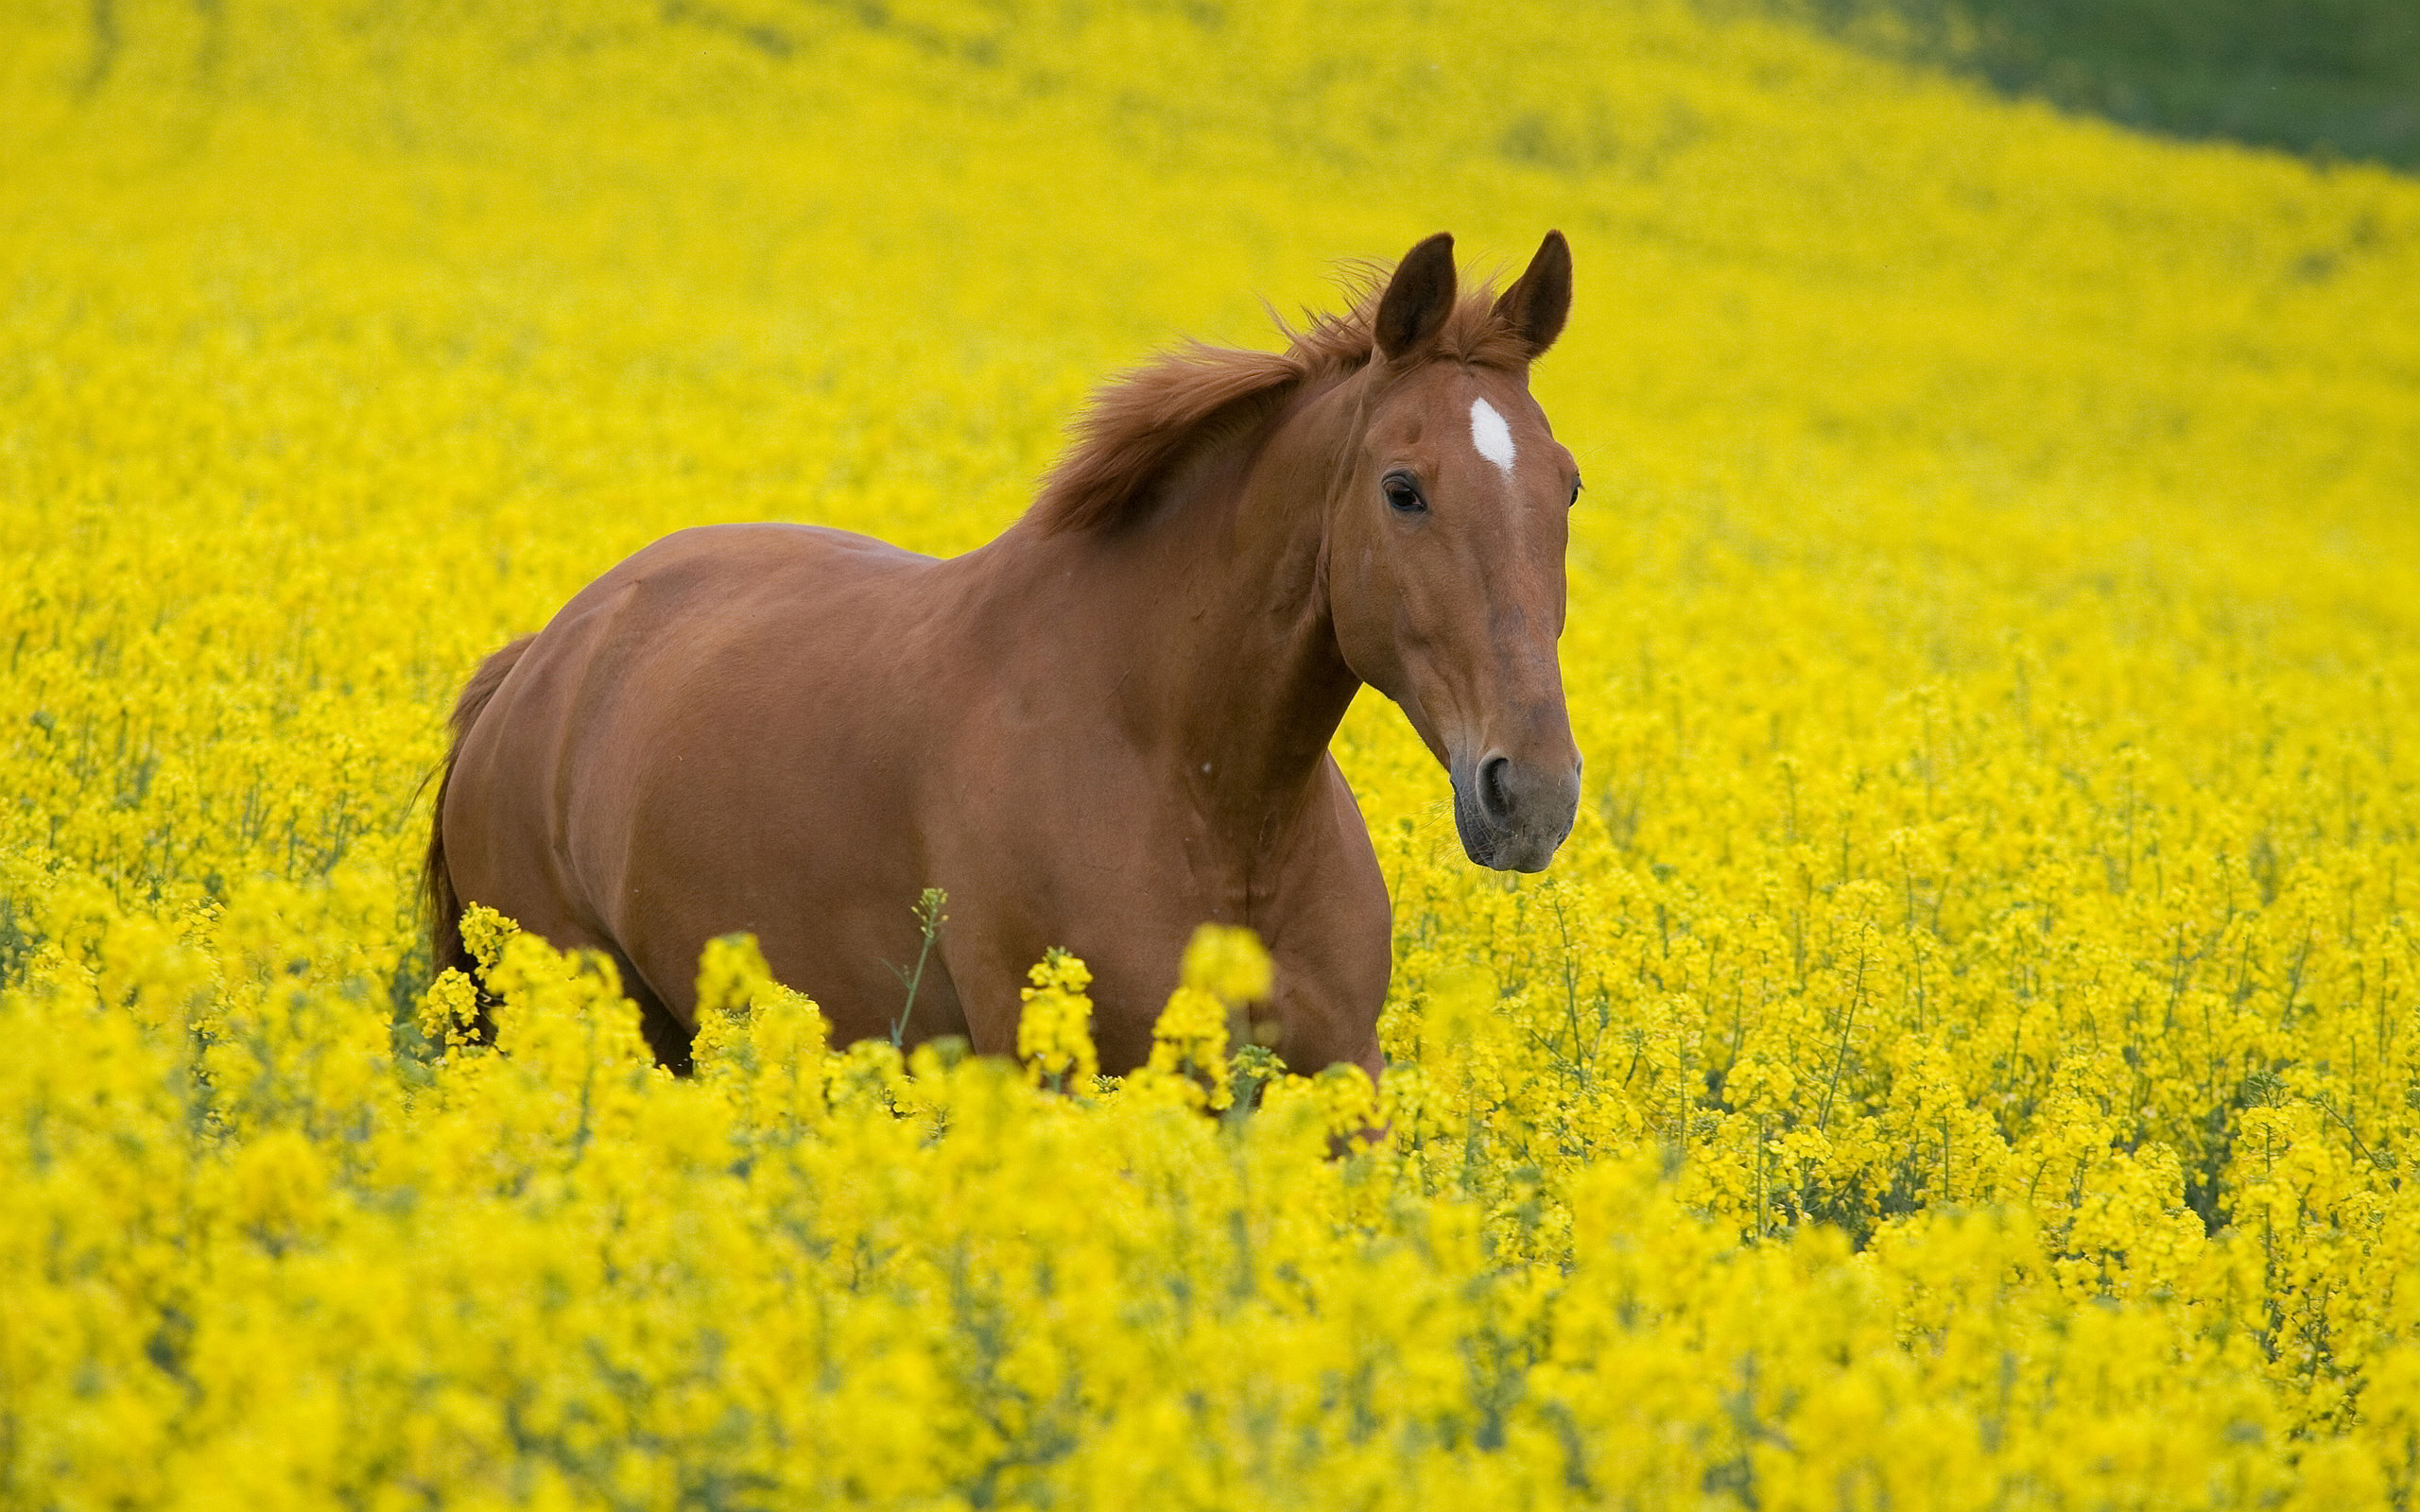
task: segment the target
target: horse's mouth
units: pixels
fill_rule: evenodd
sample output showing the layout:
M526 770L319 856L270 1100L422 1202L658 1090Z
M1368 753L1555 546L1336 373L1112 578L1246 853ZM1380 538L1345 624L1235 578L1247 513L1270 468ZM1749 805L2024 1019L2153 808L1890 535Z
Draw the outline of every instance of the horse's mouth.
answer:
M1481 795L1482 791L1500 799L1501 787L1489 782L1493 772L1466 782L1458 772L1454 778L1456 828L1469 860L1478 865L1498 870L1535 873L1546 869L1569 833L1576 811L1576 777L1571 801L1530 805L1507 815L1490 811L1499 806Z

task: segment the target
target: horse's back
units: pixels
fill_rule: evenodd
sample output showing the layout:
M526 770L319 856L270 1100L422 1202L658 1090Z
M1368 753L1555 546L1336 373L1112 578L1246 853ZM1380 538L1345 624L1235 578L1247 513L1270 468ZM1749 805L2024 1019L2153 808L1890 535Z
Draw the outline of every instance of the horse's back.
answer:
M843 677L885 620L893 617L933 560L849 532L786 524L694 527L662 539L616 565L578 593L535 638L475 730L496 743L540 745L580 765L582 782L593 782L644 752L631 747L672 726L700 718L747 719L747 707L767 690L750 685L751 675L777 665L793 681L825 667Z
M691 527L663 538L615 565L574 597L543 634L589 620L599 608L648 627L683 627L689 633L631 649L673 659L736 632L769 632L837 597L850 597L877 585L893 586L935 566L934 559L866 536L821 526L769 523Z

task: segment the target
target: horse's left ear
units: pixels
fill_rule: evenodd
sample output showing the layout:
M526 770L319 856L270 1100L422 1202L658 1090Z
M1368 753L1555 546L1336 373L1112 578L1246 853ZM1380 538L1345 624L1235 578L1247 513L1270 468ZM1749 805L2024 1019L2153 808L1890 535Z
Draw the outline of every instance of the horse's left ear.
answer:
M1572 266L1568 243L1559 230L1549 231L1524 273L1495 302L1493 314L1505 323L1533 359L1550 347L1565 324L1571 298Z

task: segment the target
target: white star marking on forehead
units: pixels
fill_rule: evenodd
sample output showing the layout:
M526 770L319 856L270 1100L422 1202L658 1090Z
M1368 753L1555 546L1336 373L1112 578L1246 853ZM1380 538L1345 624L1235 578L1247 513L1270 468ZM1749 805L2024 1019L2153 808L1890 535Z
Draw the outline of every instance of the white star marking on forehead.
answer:
M1474 399L1471 408L1472 440L1478 453L1509 476L1512 472L1517 453L1508 424L1500 414L1483 398Z

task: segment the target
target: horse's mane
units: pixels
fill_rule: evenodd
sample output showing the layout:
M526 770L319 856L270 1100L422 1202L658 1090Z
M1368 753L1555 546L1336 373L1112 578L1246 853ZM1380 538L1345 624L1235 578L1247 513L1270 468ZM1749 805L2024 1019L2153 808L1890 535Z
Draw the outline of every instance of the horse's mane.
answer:
M1344 315L1312 314L1300 331L1277 322L1289 346L1283 353L1227 349L1193 342L1164 353L1098 390L1078 426L1076 442L1049 475L1030 513L1050 534L1114 527L1148 505L1155 486L1200 438L1257 414L1304 387L1343 377L1368 364L1376 350L1373 324L1391 266L1362 265L1348 272L1352 304ZM1422 354L1424 358L1518 370L1530 352L1494 310L1494 290L1484 286L1457 300L1454 309Z

